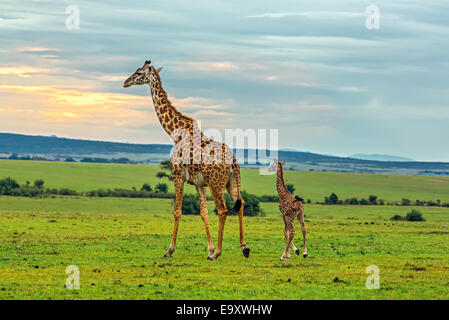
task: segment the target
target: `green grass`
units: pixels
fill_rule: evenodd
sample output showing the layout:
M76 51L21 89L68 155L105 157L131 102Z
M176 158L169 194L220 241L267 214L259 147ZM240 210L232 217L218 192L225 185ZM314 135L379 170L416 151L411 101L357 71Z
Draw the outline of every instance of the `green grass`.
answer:
M177 247L172 259L161 258L169 244L172 225L170 200L148 199L108 199L66 198L29 199L0 197L0 299L239 299L449 299L448 283L449 265L447 254L449 247L449 232L443 229L444 213L441 208L425 208L424 215L429 221L424 223L393 222L386 220L394 207L356 207L350 215L357 215L357 221L347 215L347 207L306 206L306 211L313 217L307 219L309 256L306 260L294 255L288 263L278 261L284 248L282 219L271 204L265 206L268 217L245 219L247 241L252 250L250 258L245 260L238 247L238 224L235 216L228 217L225 232L223 256L217 261L207 261L206 241L202 222L199 216L182 216ZM80 269L81 290L65 289L65 267L76 264ZM366 267L373 264L379 266L381 288L377 290L366 290ZM211 213L210 220L214 241L218 226L217 217ZM296 243L300 244L299 230ZM335 277L344 282L334 282Z
M262 203L266 217L245 217L245 238L252 251L249 260L243 257L238 246L238 224L236 216L227 217L222 256L216 261L207 261L207 244L203 224L199 216L183 216L180 225L177 248L172 259L161 258L169 245L173 226L172 199L93 198L83 197L27 198L0 196L0 299L449 299L449 260L449 231L443 227L449 223L449 208L433 207L418 207L427 222L393 222L388 219L395 214L404 215L415 207L389 206L339 206L305 205L309 257L304 259L293 254L289 262L278 261L284 249L283 222L276 203ZM434 177L386 176L355 174L286 172L286 180L295 184L301 195L317 200L334 191L341 197L376 195L388 200L399 200L403 197L448 201L447 179ZM157 166L81 164L23 161L0 161L0 177L10 176L22 182L43 177L49 187L67 187L83 191L100 188L140 186L144 182L156 183ZM242 180L246 191L258 194L274 194L274 176L259 176L256 170L243 170ZM69 264L80 267L80 290L65 289L66 268ZM369 290L365 287L366 267L376 265L380 270L380 290ZM209 201L210 223L214 244L217 240L218 218L213 212L213 202ZM297 222L295 242L299 248L302 236Z
M304 199L310 199L314 202L323 201L324 197L334 192L342 199L353 197L366 198L372 194L377 195L379 199L390 201L401 201L402 197L412 200L440 200L444 202L449 202L449 177L389 175L347 173L286 171L285 176L286 181L295 185L296 189L296 194L300 194ZM9 176L23 183L41 178L45 180L47 187L58 188L66 187L79 191L88 191L101 188L124 188L141 187L143 183L149 183L154 186L161 181L154 176L160 170L158 165L130 165L52 162L0 160L0 178ZM242 188L251 193L260 195L267 194L276 194L275 183L275 175L267 176L259 175L259 170L242 169ZM186 185L185 191L191 193L196 192L193 186ZM169 185L169 191L173 191L172 183L164 179Z

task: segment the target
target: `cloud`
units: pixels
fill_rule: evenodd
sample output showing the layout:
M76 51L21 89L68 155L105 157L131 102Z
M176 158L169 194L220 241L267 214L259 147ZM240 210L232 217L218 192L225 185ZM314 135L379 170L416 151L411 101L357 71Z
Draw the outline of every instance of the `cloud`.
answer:
M20 77L27 78L32 77L33 74L40 74L45 72L49 72L49 69L39 68L28 66L16 66L14 67L0 67L0 76L11 75L15 75Z
M176 63L175 68L182 70L187 70L208 71L220 71L235 70L240 69L240 66L235 63L231 61L200 61L198 62L180 62Z
M338 3L285 1L251 3L243 7L235 0L208 3L183 1L161 2L154 8L141 2L136 3L79 1L81 22L79 30L66 30L64 12L67 4L56 1L39 2L3 0L0 22L0 82L2 95L0 120L2 130L41 133L140 142L168 142L152 109L148 88L123 89L121 83L149 57L158 66L166 66L162 79L171 101L178 109L214 128L279 128L281 133L280 147L289 146L328 153L353 154L371 147L370 153L385 153L401 146L401 152L418 160L422 158L447 159L449 154L441 148L448 136L447 113L449 102L447 86L449 38L448 3L440 0L406 3L378 0L381 18L379 31L365 28L366 5L347 0ZM409 137L418 131L426 134L414 135L421 147ZM423 150L424 145L433 151Z
M350 17L356 18L366 16L366 14L361 12L356 12L322 11L311 11L307 12L269 12L261 14L251 15L245 16L248 18L275 18L279 19L280 18L293 17L298 16L296 17L317 18L323 18L327 19L332 18L352 18Z

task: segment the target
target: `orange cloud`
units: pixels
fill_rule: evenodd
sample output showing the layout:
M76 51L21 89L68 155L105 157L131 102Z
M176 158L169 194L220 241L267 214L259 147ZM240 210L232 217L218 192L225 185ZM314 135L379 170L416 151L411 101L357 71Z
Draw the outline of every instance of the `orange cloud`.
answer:
M179 69L195 70L204 71L218 71L233 70L240 69L239 65L233 62L229 61L220 61L214 62L206 61L204 62L184 62L180 63L177 67Z
M15 67L0 67L0 75L16 75L20 77L28 78L32 76L32 74L38 74L46 72L50 72L49 71L48 69L38 68L26 66L17 66Z
M138 96L119 93L100 92L91 87L76 89L60 86L32 86L10 85L0 85L0 91L6 95L2 105L1 116L3 121L11 123L12 119L18 120L28 118L36 127L40 122L45 130L51 129L55 123L63 122L69 126L90 125L93 132L101 127L123 127L139 127L143 128L154 124L158 124L158 120L154 112L152 113L152 101L150 96ZM216 109L223 107L213 103L208 99L196 97L179 98L169 97L173 104L182 112L189 109L198 110L207 110L208 116Z

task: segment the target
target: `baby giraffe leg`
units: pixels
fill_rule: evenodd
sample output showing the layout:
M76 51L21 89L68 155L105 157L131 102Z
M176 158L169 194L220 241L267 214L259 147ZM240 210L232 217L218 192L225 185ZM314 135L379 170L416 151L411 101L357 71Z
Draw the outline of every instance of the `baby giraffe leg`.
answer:
M294 252L298 255L300 254L300 252L298 248L294 245L293 240L291 243L291 247Z
M292 220L291 222L289 218L285 219L284 217L285 225L285 227L284 234L286 242L286 247L284 252L281 258L279 259L282 261L291 259L290 258L290 246L293 240L295 232L294 232Z

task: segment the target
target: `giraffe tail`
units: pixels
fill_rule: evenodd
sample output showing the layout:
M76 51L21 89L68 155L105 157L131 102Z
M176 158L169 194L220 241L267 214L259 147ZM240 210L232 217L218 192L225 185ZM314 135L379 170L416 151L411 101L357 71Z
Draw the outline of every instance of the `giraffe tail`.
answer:
M239 211L240 208L242 203L240 198L238 199L237 200L233 208L233 210L237 211L235 212Z

